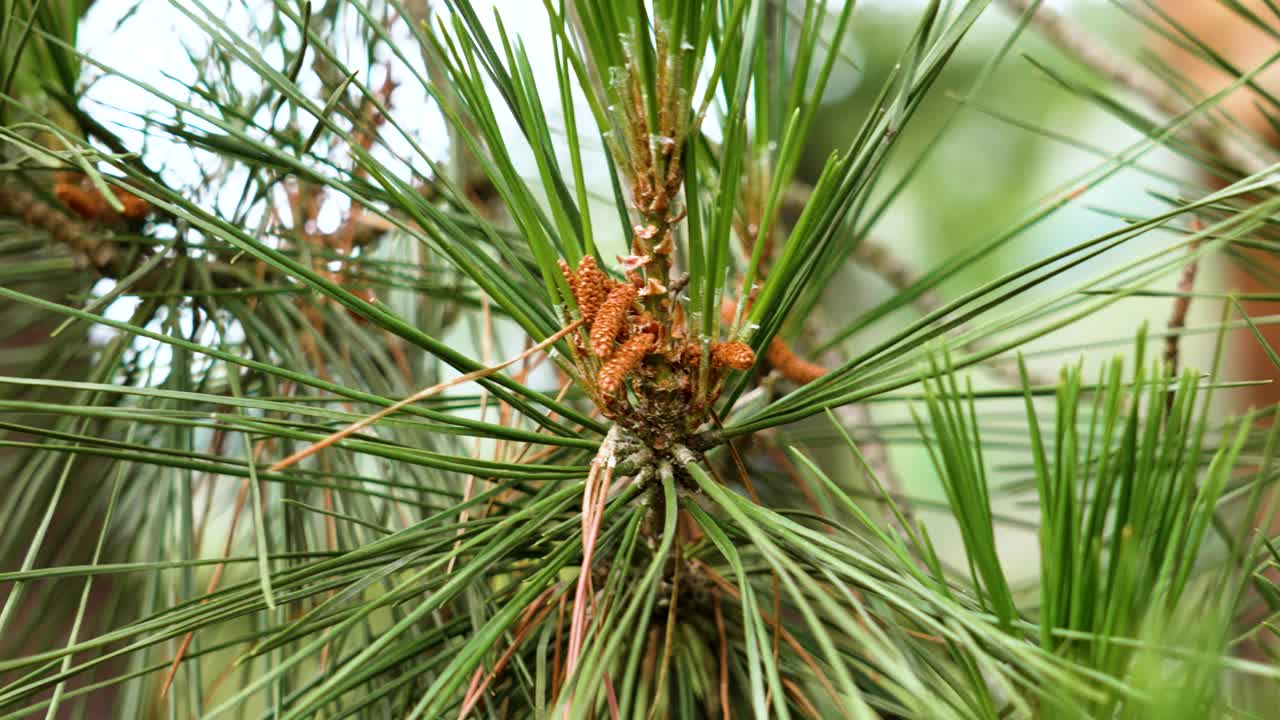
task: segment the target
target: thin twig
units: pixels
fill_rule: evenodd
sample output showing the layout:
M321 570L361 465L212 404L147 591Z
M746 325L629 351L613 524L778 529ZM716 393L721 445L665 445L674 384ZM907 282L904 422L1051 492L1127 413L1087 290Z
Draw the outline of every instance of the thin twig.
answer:
M714 600L714 613L718 636L719 680L719 696L723 720L730 720L729 695L729 669L727 655L727 640L721 600L721 592L719 588L713 587L712 592Z
M483 328L481 339L482 351L481 359L486 365L491 362L494 338L491 310L488 295L481 295L481 301ZM445 571L445 575L451 575L458 558L456 551L461 546L462 538L469 515L469 508L464 508L459 514L457 536L454 546L455 553L450 559ZM490 396L488 389L481 387L479 421L486 422ZM466 481L462 501L464 505L471 501L477 479L476 474L469 474ZM482 448L482 437L477 436L474 442L472 455L473 459L479 459ZM500 453L495 446L495 460L502 461Z
M854 250L853 258L856 263L880 276L894 290L901 291L914 285L921 277L920 273L903 259L898 257L884 244L872 238L863 238ZM922 314L927 314L935 311L943 306L943 300L934 289L927 289L912 302Z
M510 645L490 671L486 674L483 667L477 667L459 713L458 720L466 720L490 684L503 670L522 644L532 629L542 623L555 607L548 600L560 588L559 584L548 588L524 609L516 633Z
M411 404L421 401L453 387L490 376L515 363L553 344L576 329L582 323L581 319L571 323L553 335L516 356L497 365L482 368L422 390L344 428L276 463L269 468L269 472L275 472L291 466L305 458L338 442Z
M1170 377L1178 374L1181 331L1185 328L1192 297L1192 293L1198 270L1198 262L1199 258L1195 256L1201 244L1200 239L1188 245L1187 254L1194 256L1183 268L1176 287L1177 294L1174 301L1167 327L1164 358ZM1197 233L1204 227L1198 217L1191 220L1191 229ZM1175 391L1171 388L1166 398L1167 405L1171 410Z
M251 487L250 478L245 477L238 491L230 523L226 536L222 554L225 561L218 563L215 567L205 592L206 597L200 603L208 603L208 596L217 588L226 566L225 559L230 557L233 542L241 514L244 507L248 492L258 490ZM166 698L178 670L194 637L194 631L189 631L184 637L170 664L162 683L160 694L161 699ZM252 462L256 463L267 445L267 441L258 441L252 452Z
M188 631L183 637L163 679L160 691L160 698L165 699L194 637L194 631ZM246 477L242 482L237 495L223 553L224 558L229 557L232 542L250 485L250 479ZM220 562L215 567L207 586L202 604L208 602L208 595L212 594L218 585L225 567L225 562Z
M677 557L677 562L673 563L673 572L663 642L663 650L656 685L652 695L656 698L661 698L670 666L676 621L678 615L679 581L680 562ZM646 720L653 720L658 709L660 703L655 701L647 713Z
M785 690L800 707L805 711L807 715L815 720L822 720L823 716L814 705L807 697L802 689L795 683L789 679L784 678L782 682Z
M780 627L779 631L781 638L810 670L841 712L841 717L848 717L844 707L844 701L818 662L804 648L786 628ZM690 560L691 566L711 581L716 589L723 592L736 602L741 602L741 591L737 586L721 575L713 568L695 558ZM757 607L756 611L760 618L767 622L771 620L764 607Z

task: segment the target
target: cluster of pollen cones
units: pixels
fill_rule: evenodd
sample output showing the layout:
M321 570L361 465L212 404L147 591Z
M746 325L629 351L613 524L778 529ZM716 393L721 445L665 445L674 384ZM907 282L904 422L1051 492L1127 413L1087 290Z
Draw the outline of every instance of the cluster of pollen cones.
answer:
M617 394L628 376L657 348L660 337L670 332L639 306L638 301L643 282L637 275L626 281L615 281L599 268L593 256L585 255L575 271L562 259L559 265L589 332L589 347L583 349L603 361L595 382L601 397L608 398ZM745 370L755 365L755 354L747 344L735 341L711 344L712 367Z

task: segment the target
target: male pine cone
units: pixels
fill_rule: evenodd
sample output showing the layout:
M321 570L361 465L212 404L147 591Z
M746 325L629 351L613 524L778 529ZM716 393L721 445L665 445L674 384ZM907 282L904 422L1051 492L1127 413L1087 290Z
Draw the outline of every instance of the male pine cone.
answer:
M637 289L629 283L622 283L614 287L600 306L592 323L590 335L591 348L595 355L602 358L608 357L621 330L628 310L637 297Z
M746 343L734 341L735 342L726 342L716 343L711 346L711 356L713 367L725 367L737 370L745 370L751 368L755 363L755 354Z
M608 293L608 277L598 267L593 256L589 255L584 255L579 264L574 282L572 286L581 316L587 323L591 323L600 307L605 300Z
M646 333L641 333L631 337L628 341L624 343L606 364L600 370L597 381L598 388L602 396L609 397L617 393L627 375L639 365L644 356L655 344L655 339L653 335Z

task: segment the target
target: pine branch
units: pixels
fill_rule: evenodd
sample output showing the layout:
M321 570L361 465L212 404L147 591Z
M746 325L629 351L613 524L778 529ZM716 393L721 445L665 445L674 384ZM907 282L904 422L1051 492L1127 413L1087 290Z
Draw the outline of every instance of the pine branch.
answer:
M1040 0L1002 0L1009 11L1018 16L1031 12L1030 23L1050 42L1066 54L1116 85L1134 93L1171 119L1195 111L1196 107L1167 82L1103 43L1078 24L1049 7ZM1250 176L1266 172L1278 162L1274 153L1255 148L1246 148L1213 123L1208 114L1196 114L1185 122L1185 134L1211 157L1220 158L1239 172ZM1184 267L1178 282L1178 290L1183 294L1175 299L1168 325L1165 353L1166 364L1175 375L1179 362L1180 330L1184 327L1191 300L1190 293L1198 271L1199 257L1193 259ZM1197 253L1199 242L1187 248L1190 253ZM1172 403L1172 391L1167 400Z
M1177 118L1198 109L1171 86L1156 75L1105 44L1071 19L1057 12L1040 0L1002 0L1009 11L1019 17L1031 11L1030 23L1051 43L1066 54L1116 85L1126 89L1141 97L1168 118ZM1184 134L1213 157L1220 158L1242 174L1252 175L1264 172L1277 163L1276 155L1256 147L1246 147L1229 136L1227 132L1215 125L1207 114L1201 113L1188 118L1184 125Z
M46 233L53 243L67 248L74 256L79 265L93 271L100 277L121 281L128 277L130 290L139 292L160 290L172 286L175 259L159 259L149 251L132 252L124 245L111 239L111 232L90 222L80 221L30 192L0 187L0 217L11 217L30 229ZM376 215L359 214L352 217L334 232L314 235L314 239L323 247L372 248L390 231L396 229L391 223ZM242 288L261 284L288 283L287 279L267 266L263 268L264 277L256 277L223 260L202 259L214 287L223 289ZM232 255L217 248L207 248L216 258ZM199 290L197 278L188 278L187 290Z
M857 245L852 256L854 262L880 277L895 291L902 292L918 284L922 275L909 262L895 254L888 245L871 237L865 237ZM810 185L795 182L784 197L784 214L793 222L798 217L808 201L813 189ZM941 309L945 303L935 290L927 289L912 300L912 304L921 315L928 315ZM1011 362L992 361L988 365L989 370L1002 381L1017 385L1021 385L1021 377L1015 365ZM1056 376L1031 371L1032 384L1051 386L1057 383ZM967 351L977 353L989 348L989 344L982 340L972 340L964 346ZM963 333L964 325L956 329Z
M1202 243L1197 240L1188 246L1187 253L1195 257L1183 267L1176 288L1178 294L1175 298L1167 326L1167 334L1165 340L1165 363L1172 378L1178 375L1181 332L1185 327L1191 303L1194 285L1198 270L1199 258L1195 256ZM1172 405L1175 398L1175 391L1171 388L1166 396L1167 411L1172 412ZM1191 226L1194 232L1202 231L1203 225L1198 218L1193 218Z
M113 276L117 273L120 260L117 248L98 233L71 218L29 192L0 188L0 215L15 218L28 227L46 232L52 240L67 247L83 262L102 274Z
M0 188L0 216L12 217L29 228L47 233L52 242L67 248L81 265L100 276L127 284L130 292L145 292L172 289L176 258L161 258L149 252L128 252L124 246L111 240L107 231L73 219L52 205L25 191ZM215 260L202 260L213 287L223 289L243 288L264 282L270 283L274 274L268 268L266 280L258 280L229 263ZM205 290L197 277L187 276L183 290Z

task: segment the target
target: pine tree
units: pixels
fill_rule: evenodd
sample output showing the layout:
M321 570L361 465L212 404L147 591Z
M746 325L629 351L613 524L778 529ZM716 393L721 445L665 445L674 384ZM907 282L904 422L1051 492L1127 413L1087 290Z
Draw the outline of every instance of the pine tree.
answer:
M164 83L132 76L76 40L86 29L129 19L83 2L0 1L0 468L0 717L1034 718L1266 718L1280 698L1276 644L1275 409L1221 410L1258 381L1227 380L1240 336L1280 366L1255 307L1277 295L1197 289L1202 258L1226 260L1273 288L1278 208L1275 96L1259 80L1278 57L1240 68L1152 4L1123 3L1134 31L1173 42L1231 79L1205 96L1173 65L1134 62L1069 17L1031 0L926 2L894 14L909 38L832 148L816 132L835 79L865 72L850 52L863 10L834 0L544 1L498 11L468 0L172 1L197 43ZM1138 142L1113 152L1030 122L1029 130L1092 151L1095 163L1014 224L970 229L985 241L925 270L884 234L883 220L966 112L1017 122L984 102L993 75L1024 73L1128 125ZM1150 181L1160 212L1106 208L1125 222L982 280L983 262L1123 171ZM1085 366L1074 328L1145 298L1173 307L1167 328L1115 327L1101 361ZM1004 10L1014 21L964 88L941 83L976 27ZM158 106L117 122L92 89L98 81L129 83ZM878 276L890 290L852 313L839 292L853 266ZM1229 15L1280 38L1280 9L1220 1ZM1036 544L1031 575L1010 568L1009 527ZM1179 350L1188 336L1215 338L1208 368L1194 369ZM1175 177L1145 162L1161 151L1191 168ZM920 496L904 473L937 478L940 500ZM1220 307L1217 322L1188 324L1191 303ZM924 142L903 140L923 123L936 127ZM896 465L913 448L928 467ZM982 183L957 166L949 182ZM1011 500L1035 511L1008 517ZM1013 56L1035 37L1028 63Z

